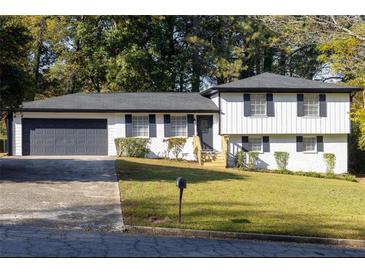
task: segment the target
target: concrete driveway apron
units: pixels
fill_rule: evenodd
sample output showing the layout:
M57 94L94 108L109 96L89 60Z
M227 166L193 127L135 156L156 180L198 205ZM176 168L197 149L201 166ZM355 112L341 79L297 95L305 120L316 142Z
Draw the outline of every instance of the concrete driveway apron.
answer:
M7 225L15 224L80 230L109 231L121 231L123 227L119 190L115 170L114 157L8 157L0 158L0 224Z

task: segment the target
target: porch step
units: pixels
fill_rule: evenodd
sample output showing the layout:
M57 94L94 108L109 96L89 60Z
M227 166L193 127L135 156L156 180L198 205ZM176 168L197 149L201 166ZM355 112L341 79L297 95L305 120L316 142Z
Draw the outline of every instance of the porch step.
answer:
M215 151L202 151L202 160L203 166L210 167L225 167L225 160L223 154L219 152Z

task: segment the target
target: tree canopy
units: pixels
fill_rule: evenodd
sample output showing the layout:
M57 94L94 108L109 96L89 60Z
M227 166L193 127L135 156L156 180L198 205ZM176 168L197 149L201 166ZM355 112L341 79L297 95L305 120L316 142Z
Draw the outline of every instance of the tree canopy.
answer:
M0 16L0 119L9 110L14 110L24 101L83 91L88 92L129 92L158 91L197 92L214 84L219 84L251 76L263 72L271 72L311 79L315 78L324 80L335 79L348 84L365 87L365 16L104 16L82 16ZM353 108L351 116L354 122L358 148L365 150L365 91L353 95Z

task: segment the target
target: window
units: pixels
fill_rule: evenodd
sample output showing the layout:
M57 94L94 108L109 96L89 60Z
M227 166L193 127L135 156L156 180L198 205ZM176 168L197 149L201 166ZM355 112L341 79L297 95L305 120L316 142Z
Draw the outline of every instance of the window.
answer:
M250 137L249 140L249 150L255 152L262 152L262 138L260 137Z
M187 117L185 116L171 116L171 122L170 120L171 126L171 136L187 136Z
M148 116L137 116L133 115L132 118L132 135L135 137L148 137L149 135L149 121Z
M303 152L316 152L316 137L303 137Z
M317 94L305 94L304 97L304 115L307 116L319 116L319 95Z
M261 116L266 115L266 94L251 94L251 115L256 116Z

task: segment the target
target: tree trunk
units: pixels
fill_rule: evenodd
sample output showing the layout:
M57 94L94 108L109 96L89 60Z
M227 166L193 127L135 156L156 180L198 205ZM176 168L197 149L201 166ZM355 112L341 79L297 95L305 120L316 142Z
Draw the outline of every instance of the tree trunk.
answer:
M264 72L272 72L273 58L274 53L272 48L267 48L265 51L264 61L263 68Z
M75 62L76 66L80 65L80 59L79 54L81 47L81 43L79 37L76 37L75 44L75 58L73 61ZM76 75L77 71L73 71L73 73L71 79L71 88L70 92L73 93L74 93L80 90L75 90L78 88L77 79ZM84 16L81 16L79 21L81 22L84 21Z
M40 88L40 82L39 84L40 74L40 70L41 58L43 51L43 44L44 34L46 22L44 17L42 17L38 23L37 26L38 30L36 43L35 54L34 65L33 69L34 77L34 83L36 88L36 92L38 92ZM31 96L33 97L32 99L34 100L35 93Z
M193 47L192 66L192 91L195 92L199 92L200 88L200 78L199 59L199 52L198 45L194 43ZM198 16L193 16L192 19L192 33L194 36L198 36L198 28L199 20Z
M176 79L176 68L174 60L175 58L176 53L175 46L174 34L175 20L175 16L168 16L167 20L168 36L168 46L167 57L169 68L167 69L171 70L170 85L170 90L172 91L176 90L176 85L175 87Z
M282 52L280 53L279 64L279 73L283 75L287 74L286 73L286 56L284 52Z

